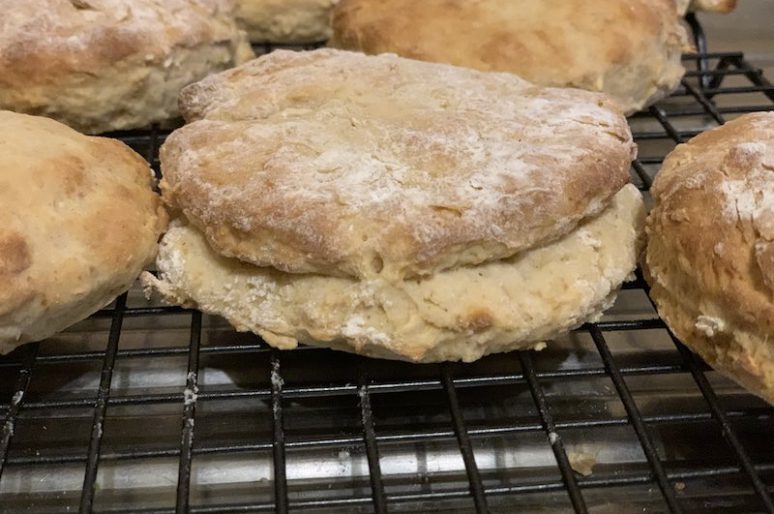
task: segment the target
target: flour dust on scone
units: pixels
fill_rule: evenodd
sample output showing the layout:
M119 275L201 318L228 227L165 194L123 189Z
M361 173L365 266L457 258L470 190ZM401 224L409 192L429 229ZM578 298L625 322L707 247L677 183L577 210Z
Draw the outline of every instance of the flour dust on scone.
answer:
M580 221L601 211L629 178L628 169L635 150L627 124L616 106L603 96L578 90L539 88L511 74L487 74L446 65L419 62L388 55L370 57L332 49L301 53L279 51L185 88L180 102L189 124L172 134L161 150L165 198L200 228L217 251L255 264L298 273L316 272L360 277L389 276L399 280L407 276L425 276L439 270L499 259L556 239L571 231Z

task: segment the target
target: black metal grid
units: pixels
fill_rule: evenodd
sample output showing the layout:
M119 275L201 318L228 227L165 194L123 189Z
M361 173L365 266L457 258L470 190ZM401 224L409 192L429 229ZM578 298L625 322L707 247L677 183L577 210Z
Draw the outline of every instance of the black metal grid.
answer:
M645 339L668 333L651 308L650 316L621 316L582 326L572 335L589 340L594 365L569 368L552 366L551 350L490 357L470 366L452 364L416 366L363 359L311 348L281 354L252 337L239 336L204 317L215 329L204 329L202 314L173 307L135 305L126 294L91 319L94 335L107 334L106 348L64 353L62 345L28 344L0 361L0 512L58 512L66 508L83 512L370 512L442 510L446 512L506 512L538 506L576 512L604 512L605 498L622 497L614 511L641 510L637 495L649 498L646 507L659 512L773 512L774 460L767 437L774 425L774 410L722 382L674 338L672 350L661 350L632 361L613 338L630 335ZM701 53L684 57L690 70L672 98L631 119L641 153L633 165L633 178L645 192L669 147L741 113L774 109L774 87L739 53L707 53L698 23L690 17ZM605 466L586 477L575 471L568 445L576 432L595 439L606 430L629 430L643 457L609 471ZM250 482L248 491L193 493L196 461L212 457L262 459L271 461L271 478L265 483ZM178 463L174 494L141 499L99 487L101 466L112 470L157 459ZM360 451L365 481L350 480L334 490L287 477L296 456L343 448ZM523 473L503 478L507 465L481 467L484 446L502 438L516 438L515 448L525 444L521 437L540 438L555 458L555 469L546 475L544 468L521 466ZM426 470L420 483L384 471L388 452L413 447L427 453L442 445L456 451L462 462L460 473ZM148 366L166 359L186 359L184 380L177 386L124 393L113 383L117 368L129 362ZM168 441L105 445L106 436L133 417L110 419L111 409L141 409L139 428L123 434L131 440L147 431L163 439L164 432L145 425L142 410L173 409L177 435ZM553 385L566 390L595 379L611 382L610 396L622 406L618 413L602 415L580 405L577 417L567 416ZM688 402L677 401L674 408L654 412L640 399L642 379L653 380L690 376L698 393ZM249 369L263 377L250 386L206 387L199 379L208 359L249 362ZM231 413L216 410L231 401L264 406L269 425L254 417L246 421L248 428L232 437L207 437L195 422L200 419L229 431L230 423L216 424ZM46 445L23 434L61 419L76 419L85 417L83 446ZM134 321L180 319L188 334L158 328L162 342L120 349L123 327ZM27 478L45 469L60 469L82 475L82 488L36 494L23 492ZM66 395L34 385L80 365L99 371L94 388ZM709 455L704 459L675 460L670 442L696 425L723 436L688 442ZM168 132L155 128L114 135L144 153L158 171L157 149ZM334 430L288 427L304 424L294 411L310 412L336 405L334 413L354 416ZM485 417L473 423L470 417L481 408L512 409L513 418ZM521 411L502 403L515 391L532 399ZM640 274L621 294L643 292L648 288ZM3 479L19 469L18 484L3 488ZM388 420L393 413L417 423L397 424ZM686 483L697 483L698 495L686 494ZM425 394L431 395L415 405L411 399ZM199 415L203 407L215 410L215 414ZM347 368L328 372L326 366ZM713 461L714 452L726 455Z

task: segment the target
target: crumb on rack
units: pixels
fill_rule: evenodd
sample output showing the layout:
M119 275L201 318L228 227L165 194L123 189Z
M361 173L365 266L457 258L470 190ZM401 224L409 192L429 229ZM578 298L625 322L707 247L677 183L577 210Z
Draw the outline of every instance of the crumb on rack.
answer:
M593 468L597 463L596 457L591 453L579 451L578 452L572 451L568 453L568 457L571 468L577 473L584 477L592 475Z

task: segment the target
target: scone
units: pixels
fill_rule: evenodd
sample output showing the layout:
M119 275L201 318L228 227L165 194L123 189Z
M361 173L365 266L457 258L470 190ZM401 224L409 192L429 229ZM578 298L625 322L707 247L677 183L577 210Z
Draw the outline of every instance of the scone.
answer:
M0 0L0 108L54 118L82 132L93 133L141 127L178 116L177 97L183 87L212 73L228 68L254 57L245 35L236 25L232 0Z
M721 127L699 135L686 144L678 146L667 158L651 189L656 204L647 221L648 242L645 263L652 296L661 315L678 338L700 355L708 364L768 401L774 404L774 113L757 113L743 116Z
M293 44L324 42L331 36L330 21L331 10L338 0L237 0L237 14L238 20L248 33L250 40L254 42L262 42Z
M598 214L629 179L629 166L635 149L628 126L615 104L602 95L578 90L537 87L511 74L483 73L453 66L409 60L392 55L372 56L330 49L307 52L278 51L190 86L181 93L181 109L189 124L171 134L161 150L164 199L200 229L219 254L288 272L396 280L507 257L564 236L583 219Z
M369 356L420 362L433 362L453 360L473 361L487 354L535 346L599 316L614 302L619 287L636 266L638 234L646 216L640 192L630 184L619 191L602 213L581 223L575 230L553 242L506 259L442 271L427 277L391 283L381 279L367 280L311 274L291 274L222 257L212 250L199 230L190 225L175 223L163 239L157 264L161 280L144 273L144 285L157 291L170 303L189 306L223 316L238 330L255 332L271 345L283 349L294 348L299 343L323 346Z
M511 72L540 85L579 88L607 93L619 102L626 113L637 111L667 95L678 86L685 70L681 64L681 51L687 47L687 35L673 0L383 0L342 0L334 10L331 46L374 54L393 52L403 56L422 60L448 63L482 70Z
M158 240L166 225L167 218L159 197L152 189L154 179L147 163L122 143L108 139L86 137L51 119L0 111L0 285L0 355L23 343L44 339L100 309L129 287L143 269L156 255Z
M537 87L511 74L494 74L383 55L374 57L329 49L303 53L277 52L186 88L180 102L190 124L174 132L162 148L163 197L181 217L164 237L157 265L160 277L144 274L144 285L170 302L225 316L237 329L253 331L278 348L292 348L301 341L373 356L423 362L476 359L489 353L531 347L600 315L635 266L639 229L645 217L639 191L627 184L629 164L635 150L624 116L602 94Z

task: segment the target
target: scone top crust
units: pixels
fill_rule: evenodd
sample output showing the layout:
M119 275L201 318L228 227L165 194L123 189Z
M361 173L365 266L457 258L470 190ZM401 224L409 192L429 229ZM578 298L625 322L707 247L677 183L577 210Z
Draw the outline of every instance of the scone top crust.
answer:
M774 113L757 113L743 116L721 127L708 131L677 147L666 160L651 189L656 206L648 218L649 245L647 266L657 282L667 282L676 275L685 276L706 301L718 305L729 324L751 332L766 335L774 334Z
M190 123L172 134L161 150L164 198L204 232L212 246L223 255L286 271L397 279L505 257L557 238L573 229L581 219L599 212L628 180L628 166L635 150L626 120L607 97L582 91L539 88L510 74L486 74L456 67L409 60L390 55L371 57L355 53L325 49L301 53L278 51L190 86L181 93L181 111Z
M127 288L146 264L154 258L158 239L166 225L167 218L159 197L152 191L153 179L148 164L122 143L108 139L86 137L50 119L0 111L0 285L0 354L9 348L3 344L13 344L45 337L81 319L110 301Z
M677 86L684 70L680 62L681 51L687 44L687 36L673 0L342 0L334 10L332 21L333 33L330 46L373 54L393 52L405 57L469 67L484 71L508 71L540 85L578 88L606 92L618 100L626 113L633 112L662 97Z

